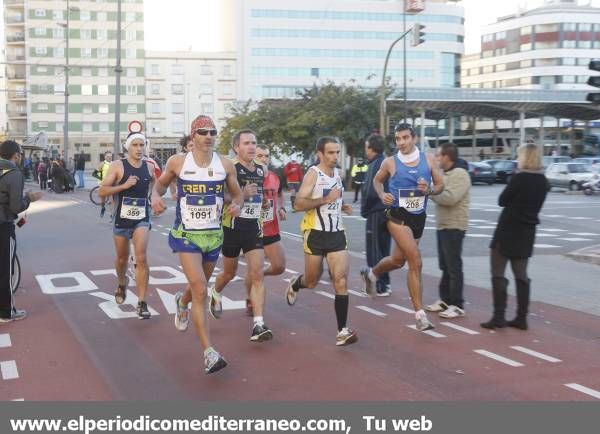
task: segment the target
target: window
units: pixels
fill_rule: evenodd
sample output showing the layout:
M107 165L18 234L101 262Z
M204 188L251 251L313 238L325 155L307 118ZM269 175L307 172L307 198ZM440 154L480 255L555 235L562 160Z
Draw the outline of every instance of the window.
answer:
M577 41L575 40L563 40L562 45L563 48L576 48ZM543 43L536 43L536 48L541 48L541 47Z
M532 84L532 77L521 77L519 80L519 84L522 85L528 85Z
M92 69L90 68L82 68L81 71L81 75L84 77L91 77L92 75Z
M559 24L555 23L556 24L536 24L535 29L536 33L557 32L559 31Z
M183 75L184 73L184 66L180 64L173 64L172 67L172 74L175 75Z
M83 84L81 87L81 94L87 96L91 96L92 94L92 85L87 84Z
M35 16L38 17L45 17L46 15L46 11L47 10L38 8L39 9L35 9Z
M84 58L91 58L92 56L92 49L88 47L84 47L86 48L81 48L81 57Z
M160 114L161 112L161 110L160 103L153 102L151 105L151 113L154 114Z
M587 58L578 58L577 60L577 64L581 66L588 66L589 62L593 59Z
M160 75L160 69L159 64L151 64L151 74L154 75Z
M130 84L126 85L126 94L129 96L133 96L137 95L137 85L133 85Z
M132 114L134 114L138 112L136 104L128 104L127 107L127 113Z
M555 76L540 76L539 79L539 83L543 85L546 85L555 84L556 81Z
M108 104L99 104L98 109L98 113L103 114L108 114L109 112L109 108Z
M109 91L108 86L107 84L100 84L102 85L98 85L98 95L104 96L108 96L109 95Z
M46 34L46 28L42 27L36 27L34 30L34 34L37 36L45 36Z
M91 12L88 10L80 10L80 20L83 21L90 21L91 19Z
M506 54L506 48L498 48L494 50L494 55L497 56L498 56Z
M128 22L134 22L136 18L136 16L135 12L127 12L126 14L125 21Z
M82 126L83 132L88 132L88 133L93 131L93 124L88 122L84 122Z
M504 31L496 33L496 40L499 40L506 39L506 33L507 32Z
M201 84L200 87L200 94L203 95L210 95L213 93L213 89L212 85L208 84Z
M90 104L84 104L82 110L83 114L92 114L92 105Z
M494 67L493 65L483 66L483 74L486 74L494 72Z
M129 59L135 59L136 57L136 49L134 48L127 48L126 51L126 58Z
M106 68L98 68L97 71L98 76L101 77L107 77L108 75L108 69Z
M201 74L204 75L211 75L212 73L212 69L210 65L201 65Z
M152 83L151 86L151 94L154 95L159 95L160 93L160 84L156 83Z
M58 94L64 94L65 90L65 83L58 83L60 84L55 84L53 87L53 92L51 93Z
M35 50L36 55L46 55L47 53L47 48L45 47L36 47Z
M590 23L580 23L579 26L579 31L582 32L591 32L592 30L592 24Z
M97 11L97 21L100 22L106 22L107 20L107 12L103 11L99 11L98 13Z
M184 92L183 88L183 84L172 84L171 87L171 93L175 95L182 95Z
M46 121L41 121L39 122L38 123L38 127L41 128L48 128L48 122Z
M55 122L55 132L63 132L63 125L65 125L61 122L57 122L56 124Z
M46 67L41 66L37 67L37 72L40 73L45 73L49 70L48 69L47 67Z
M475 67L477 68L470 68L468 71L468 75L472 76L473 75L478 75L479 73L479 67Z
M232 95L233 93L233 86L230 84L223 84L223 88L222 86L223 91L223 95Z
M136 77L136 68L126 68L126 76L131 78L132 77Z
M60 27L52 28L53 38L58 39L64 39L65 35L64 28Z
M46 103L38 103L37 106L37 110L40 111L48 111L48 104Z
M65 57L65 51L64 47L55 47L53 50L53 56L57 58Z
M577 30L577 24L575 23L563 23L563 31L573 31L573 32Z
M56 21L61 21L64 19L63 16L63 10L53 10L53 20Z
M182 103L172 103L172 113L175 114L180 114L184 113L184 104Z
M92 38L92 31L89 29L80 29L80 38L83 40L91 40Z
M126 40L129 41L135 41L137 38L137 32L134 30L127 30L126 33Z
M212 114L214 109L213 108L213 104L211 103L202 103L201 106L201 113L208 114Z
M530 51L532 49L532 45L531 43L527 43L525 44L521 44L521 51Z
M179 121L174 121L172 124L172 133L176 134L180 134L184 133L185 128L184 127L184 123Z
M482 42L484 43L493 41L494 35L492 34L487 34L482 36Z
M578 48L592 48L592 41L586 40L582 40L578 41Z
M55 112L58 114L64 114L64 104L56 104L55 107Z
M109 51L108 48L104 47L101 47L97 49L97 58L108 58Z
M100 29L96 30L96 39L99 40L107 40L108 38L108 31L105 29Z
M562 60L562 64L565 65L576 65L576 58L563 58Z
M535 65L538 66L555 66L559 65L560 61L560 59L556 58L545 58L541 59L536 59L535 61Z
M482 52L482 58L485 58L492 57L494 54L493 50L487 50Z
M224 65L223 68L223 75L226 76L231 76L232 74L232 66L230 65Z
M530 35L532 32L532 26L525 26L520 29L520 34L523 35Z
M101 122L100 124L99 122L99 131L105 133L110 131L109 127L109 123L105 122Z
M498 72L505 71L506 69L506 64L497 64L495 69L497 73Z
M572 75L565 75L563 76L562 77L562 83L575 83L576 81L576 76Z

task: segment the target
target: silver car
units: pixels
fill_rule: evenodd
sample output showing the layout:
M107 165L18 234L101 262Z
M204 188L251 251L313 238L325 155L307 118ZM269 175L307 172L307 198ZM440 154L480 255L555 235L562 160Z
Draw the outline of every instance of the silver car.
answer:
M550 188L555 187L566 188L573 191L581 190L581 185L591 179L594 175L589 164L581 163L554 163L547 168L545 174L548 180Z

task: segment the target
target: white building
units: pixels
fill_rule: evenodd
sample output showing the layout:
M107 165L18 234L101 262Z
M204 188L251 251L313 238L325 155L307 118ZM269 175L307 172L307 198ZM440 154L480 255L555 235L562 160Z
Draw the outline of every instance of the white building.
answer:
M211 115L218 127L222 126L229 108L236 101L236 58L234 53L163 52L146 51L146 129L153 148L164 162L169 155L178 151L180 138L185 134L189 134L191 121L199 114Z
M300 2L287 2L279 0L220 0L224 50L236 52L238 56L238 91L241 99L293 97L298 90L331 80L339 84L352 82L369 87L379 86L386 54L392 42L401 35L403 27L403 0L304 0ZM407 42L407 74L408 86L425 87L459 87L460 57L464 49L464 12L462 6L443 0L427 0L425 10L418 14L407 14L407 30L417 21L425 26L426 42L416 47ZM403 61L402 43L398 43L393 51L387 73L395 84L402 85Z
M42 131L46 133L54 150L60 153L64 151L63 135L65 106L65 79L67 38L69 43L69 156L81 152L94 164L100 161L104 152L113 148L115 109L115 72L117 40L117 2L113 0L86 1L77 0L4 0L7 91L8 135L21 140ZM143 0L122 0L122 38L121 117L120 128L122 140L126 136L128 123L132 120L145 121L144 70L144 19Z
M578 5L577 0L547 0L543 6L501 18L495 23L486 26L482 33L480 53L463 57L461 85L468 88L511 88L534 89L592 89L585 84L590 75L588 64L591 59L599 56L600 42L600 9L589 6L589 2L585 5Z

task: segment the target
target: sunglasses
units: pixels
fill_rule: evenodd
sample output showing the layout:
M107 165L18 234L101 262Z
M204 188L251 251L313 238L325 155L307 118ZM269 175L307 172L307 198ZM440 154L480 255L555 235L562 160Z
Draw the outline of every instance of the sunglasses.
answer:
M216 129L197 129L195 132L195 133L200 135L205 136L209 134L214 137L214 135L215 137L218 133Z

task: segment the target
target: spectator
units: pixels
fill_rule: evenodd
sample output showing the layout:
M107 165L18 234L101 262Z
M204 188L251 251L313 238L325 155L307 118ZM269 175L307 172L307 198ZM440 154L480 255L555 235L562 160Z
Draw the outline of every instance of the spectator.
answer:
M439 285L439 301L426 307L426 311L439 312L439 316L443 318L453 318L465 316L463 293L464 280L463 276L462 249L463 242L468 225L471 180L468 171L461 167L462 162L458 157L458 147L452 143L444 143L438 148L437 159L440 167L444 172L444 190L438 195L431 195L430 198L436 205L437 242L439 266L442 271L442 275Z
M533 247L535 239L536 225L540 223L538 215L550 186L543 172L539 147L532 142L518 147L518 173L513 176L499 197L499 206L503 208L490 245L491 253L492 290L494 310L493 317L487 322L481 323L481 327L491 329L509 326L524 330L528 328L527 317L530 294L530 280L527 274L528 259L533 255ZM505 276L506 265L510 261L515 278L517 297L517 317L507 323L505 316L508 280Z
M304 173L302 167L296 160L293 156L291 160L284 166L283 173L286 179L287 186L290 193L290 200L291 204L292 212L296 212L294 208L296 194L303 179Z
M39 181L39 185L41 190L46 190L47 188L47 175L48 169L46 161L46 159L45 159L41 161L40 161L38 165L37 172Z
M75 163L75 170L77 177L77 188L84 188L85 186L84 178L85 164L86 163L84 154L82 153L77 156Z
M358 200L359 193L362 188L368 168L363 159L364 158L358 158L357 163L352 167L351 174L352 181L355 194L353 203L356 203Z
M56 160L52 162L51 168L51 172L50 176L52 179L52 185L54 193L63 193L65 188L65 179L66 181L65 171L59 161Z
M387 219L385 215L386 207L380 199L373 187L373 178L378 171L385 157L384 152L384 138L378 134L372 134L367 139L365 143L365 152L368 162L366 175L361 198L361 216L367 219L366 224L366 232L365 236L367 263L369 267L373 267L382 259L390 255L390 246L391 240L389 232L387 228ZM376 283L376 291L377 295L382 297L391 295L391 290L389 273L382 273ZM389 192L388 182L386 181L384 185L384 191Z
M9 140L0 144L0 323L6 323L26 318L26 312L15 307L12 290L12 278L11 274L12 264L12 253L16 245L15 226L14 222L18 214L28 208L30 203L41 198L42 192L33 193L29 191L24 194L24 176L17 168L21 158L21 149L17 143Z

